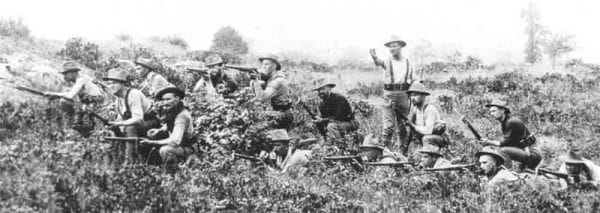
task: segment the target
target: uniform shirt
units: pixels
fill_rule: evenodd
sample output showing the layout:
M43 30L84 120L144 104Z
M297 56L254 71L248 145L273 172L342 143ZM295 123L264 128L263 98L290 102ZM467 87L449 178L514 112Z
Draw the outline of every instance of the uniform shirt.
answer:
M270 100L272 106L283 106L291 104L290 95L289 82L285 77L284 73L280 71L276 71L272 76L266 83L266 87L265 89L258 98L264 101ZM256 85L255 88L256 90Z
M345 97L339 94L335 93L330 93L329 97L323 100L319 107L320 112L322 118L328 118L337 121L350 121L354 119L354 116L349 103Z
M83 94L91 96L103 96L102 90L101 90L99 86L94 83L92 78L88 76L80 74L71 88L68 92L60 93L59 94L59 95L70 98L71 99L75 98L77 95L81 95Z
M180 146L183 140L187 140L191 138L193 133L193 122L191 114L188 109L185 109L178 114L173 122L173 129L169 131L169 137L164 140L173 146Z
M149 112L151 107L151 103L141 91L136 89L130 88L129 94L125 98L117 97L116 102L116 108L120 118L125 113L127 109L126 104L126 98L131 112L131 118L127 119L125 123L134 124L138 123L143 121L143 117L145 113Z
M498 186L501 184L503 184L516 181L519 179L514 173L506 169L500 169L497 174L488 181L487 185L490 186Z
M155 92L159 91L159 90L164 88L174 86L166 80L163 76L159 74L154 72L150 72L147 76L147 77L144 81L140 86L140 90L145 92L146 91L147 91L149 95L153 96Z
M281 169L282 167L282 172L286 172L295 167L301 166L307 164L311 158L312 156L312 151L310 150L292 150L291 147L288 151L286 158L282 161L277 161L278 167L279 165Z
M442 168L447 167L452 165L450 161L446 159L439 157L441 158L438 158L433 166L433 168Z
M501 126L503 134L503 138L500 143L500 147L510 146L512 147L525 148L523 145L519 143L520 140L526 137L530 134L524 123L516 117L506 116L503 122L502 120Z
M385 71L383 77L384 83L389 84L400 84L405 82L410 83L415 80L413 74L414 70L413 66L406 57L402 57L399 61L391 57L384 61L382 60L376 60L375 63L378 66L382 67ZM393 73L393 82L392 79L392 71ZM408 71L408 76L407 74Z
M426 104L426 105L422 110L417 107L413 107L411 113L414 119L415 129L417 132L423 135L432 134L434 123L441 120L441 116L439 112L436 107L430 104Z

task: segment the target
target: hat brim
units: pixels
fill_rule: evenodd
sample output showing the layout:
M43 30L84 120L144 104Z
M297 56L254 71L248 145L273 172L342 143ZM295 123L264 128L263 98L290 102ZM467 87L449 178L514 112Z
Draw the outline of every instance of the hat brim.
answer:
M150 69L154 69L154 67L150 66L151 65L142 62L134 61L135 66L136 65L139 65L146 68Z
M69 68L71 69L67 69L60 72L61 73L63 74L71 72L78 72L82 70L79 68Z
M206 67L213 67L219 65L224 64L224 62L217 62L213 63L205 64Z
M408 93L409 95L414 93L415 94L423 94L428 96L432 94L431 93L424 91L407 91L407 95Z
M478 158L483 155L490 155L494 157L496 159L500 161L501 162L497 162L501 165L505 165L504 164L506 161L506 159L502 156L496 153L484 151L481 151L476 153L476 157Z
M102 77L103 81L115 81L122 82L124 83L128 81L126 80L120 79L108 77L103 77L103 79Z
M440 153L428 150L417 150L417 152L422 153L430 154L439 156L441 156L439 157L444 156Z
M176 87L168 87L163 89L162 89L157 92L154 97L155 99L160 100L164 94L171 93L175 94L175 96L177 96L181 98L182 100L185 96L185 92L182 90Z
M261 57L260 59L259 57L259 62L263 63L261 62L264 60L270 60L274 62L277 66L276 69L277 71L281 70L281 65L278 60L274 59L275 58L265 57Z
M387 42L383 45L385 46L388 47L393 43L397 43L396 42L400 44L402 46L400 47L405 47L407 43L405 41L401 40L394 40L392 41Z
M332 83L328 83L328 84L323 85L312 90L317 91L323 88L327 87L332 88L336 87L336 84Z

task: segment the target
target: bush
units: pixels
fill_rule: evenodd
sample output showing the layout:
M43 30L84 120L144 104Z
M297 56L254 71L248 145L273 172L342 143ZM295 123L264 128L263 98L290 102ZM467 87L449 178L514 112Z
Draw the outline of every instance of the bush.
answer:
M66 60L74 60L87 67L94 70L101 68L101 53L97 44L85 41L82 38L76 37L70 39L65 43L65 47L58 52L58 55L62 57Z
M0 19L0 36L5 37L7 37L19 39L29 39L30 37L30 31L28 27L23 23L22 19L5 18L1 18L3 19Z

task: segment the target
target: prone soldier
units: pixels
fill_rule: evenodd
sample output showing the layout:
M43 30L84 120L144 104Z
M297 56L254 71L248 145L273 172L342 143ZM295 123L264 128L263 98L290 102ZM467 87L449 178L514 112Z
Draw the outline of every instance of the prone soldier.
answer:
M291 139L288 135L286 129L276 129L269 132L269 138L273 145L273 149L267 152L266 150L261 151L259 158L268 161L270 161L280 169L282 173L287 172L296 167L304 165L308 163L312 156L312 151L310 150L297 149L295 144L290 144Z
M589 186L591 188L598 189L600 186L600 167L591 161L580 156L575 150L570 149L565 156L561 157L563 162L558 171L558 173L567 174L566 178L561 178L561 187L565 188L568 186L577 184Z

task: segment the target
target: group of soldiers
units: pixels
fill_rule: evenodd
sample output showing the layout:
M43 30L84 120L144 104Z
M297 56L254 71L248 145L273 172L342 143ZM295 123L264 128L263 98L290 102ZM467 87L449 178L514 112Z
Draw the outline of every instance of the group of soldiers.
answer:
M424 75L416 73L410 61L402 52L407 43L395 35L385 44L392 56L384 60L379 58L374 49L369 50L374 64L382 70L384 84L382 114L383 129L380 137L370 134L366 136L356 156L332 158L346 160L352 163L390 166L409 165L409 159L416 158L418 168L434 170L451 170L473 167L474 164L455 165L446 159L450 141L445 132L446 126L437 108L426 99L432 93L420 81ZM145 80L137 88L132 86L128 70L120 67L110 69L107 76L103 78L107 92L114 96L113 110L117 113L117 120L107 122L117 137L125 138L124 147L117 147L126 157L126 161L136 161L141 156L147 156L157 149L162 162L175 163L194 153L193 119L183 100L189 94L169 82L155 70L151 60L142 58L135 61L136 69ZM311 162L312 151L298 146L298 141L291 138L288 134L294 119L289 81L277 56L269 55L258 58L259 68L248 68L228 65L219 55L207 58L205 65L208 69L208 76L199 80L191 92L209 98L209 93L226 96L245 86L236 75L234 70L243 70L250 78L249 86L255 94L254 100L270 104L274 120L269 136L270 150L263 150L256 159L273 162L273 166L285 171ZM488 180L489 185L499 185L521 179L525 174L537 175L542 156L538 146L539 142L522 121L512 115L508 103L495 100L486 106L491 116L500 123L503 137L497 140L477 138L484 148L476 153L477 166ZM337 140L360 129L349 102L344 95L332 91L335 86L331 81L313 88L320 99L319 114L314 116L312 121L319 129L325 141ZM61 97L61 107L75 115L83 116L85 112L100 107L105 98L102 86L95 80L79 73L80 69L75 62L65 62L62 73L66 81L74 85L66 93L45 93L50 96ZM600 168L589 160L581 158L577 150L569 150L559 171L545 174L560 177L564 185L587 182L596 187L600 182ZM411 141L416 141L414 154L410 152ZM399 139L394 142L395 133ZM83 107L75 107L75 102Z

